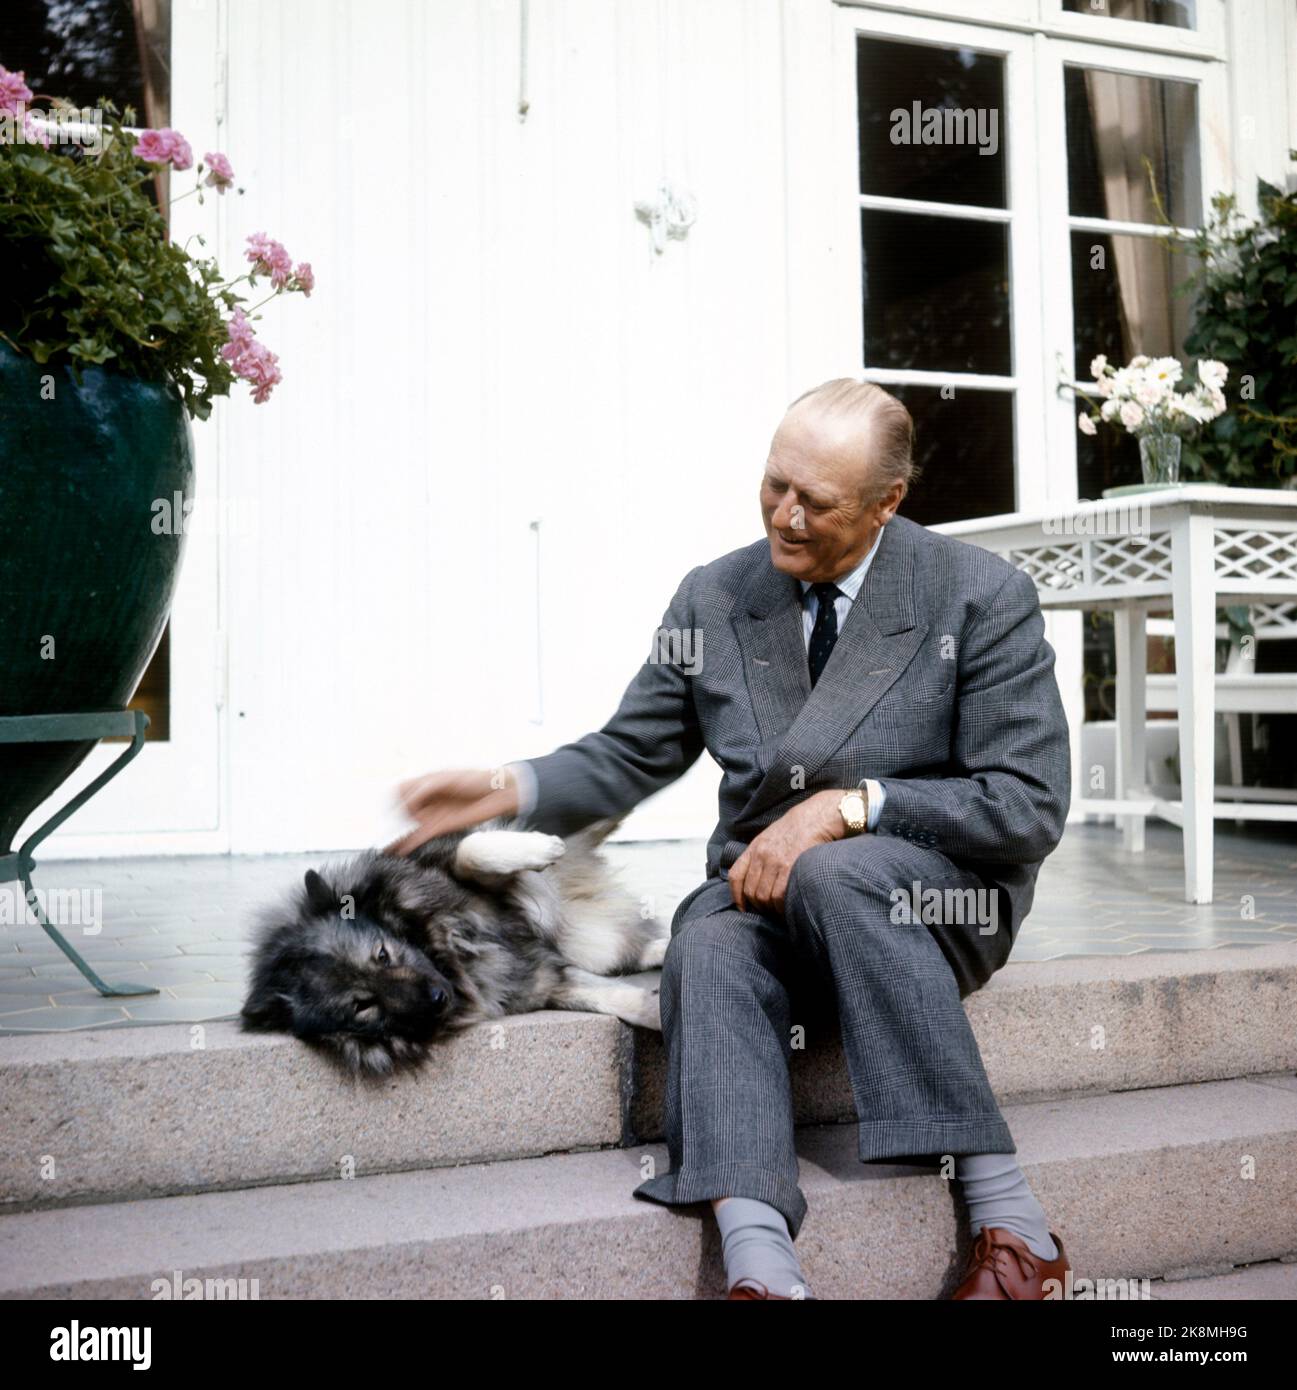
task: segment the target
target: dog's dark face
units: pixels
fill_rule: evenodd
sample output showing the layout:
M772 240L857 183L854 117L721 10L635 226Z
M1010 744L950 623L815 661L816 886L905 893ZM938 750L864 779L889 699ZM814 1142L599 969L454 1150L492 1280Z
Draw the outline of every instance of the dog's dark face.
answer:
M246 1028L263 1031L286 1031L318 1048L348 1075L380 1077L420 1062L456 1006L453 961L440 968L426 947L430 917L452 905L459 891L445 875L382 864L376 855L348 892L339 892L313 870L308 871L292 912L271 920L254 954L252 986L241 1015Z

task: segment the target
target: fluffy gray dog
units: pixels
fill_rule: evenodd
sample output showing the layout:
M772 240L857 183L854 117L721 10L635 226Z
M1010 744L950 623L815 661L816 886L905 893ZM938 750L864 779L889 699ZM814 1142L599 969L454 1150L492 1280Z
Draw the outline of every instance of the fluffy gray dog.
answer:
M377 1077L420 1063L436 1038L484 1020L548 1007L608 1013L634 1025L660 1030L657 991L611 977L661 966L670 934L620 884L597 848L620 821L600 820L569 839L509 828L503 819L431 840L405 858L371 850L339 867L307 872L292 901L264 915L252 958L252 983L240 1018L246 1030L287 1032L318 1047L349 1075Z

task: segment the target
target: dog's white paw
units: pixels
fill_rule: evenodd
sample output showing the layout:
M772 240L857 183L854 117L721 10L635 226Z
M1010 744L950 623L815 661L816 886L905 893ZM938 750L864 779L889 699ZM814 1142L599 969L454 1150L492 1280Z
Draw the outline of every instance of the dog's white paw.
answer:
M638 1017L628 1020L633 1023L660 1033L662 1029L661 1023L659 994L658 989L650 991L644 991L641 1003L637 1011Z
M640 969L651 969L661 967L664 963L666 952L670 942L670 936L651 941L644 949L641 955L640 964Z
M539 870L547 867L563 855L566 847L562 838L541 832L493 830L472 832L461 841L456 852L456 868L466 874L510 875L526 870Z
M560 837L537 832L521 832L531 835L537 843L536 848L536 853L539 858L543 857L543 867L552 864L564 855L566 848L565 841Z

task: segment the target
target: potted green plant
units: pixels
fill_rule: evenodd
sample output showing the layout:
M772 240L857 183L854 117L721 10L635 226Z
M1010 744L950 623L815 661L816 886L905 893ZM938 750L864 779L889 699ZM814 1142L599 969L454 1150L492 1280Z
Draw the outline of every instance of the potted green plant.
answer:
M1184 468L1190 478L1241 486L1290 488L1297 485L1297 192L1286 193L1261 179L1257 188L1258 218L1244 219L1233 195L1219 194L1212 199L1212 216L1194 235L1174 237L1174 247L1193 258L1196 270L1178 289L1194 296L1193 327L1184 344L1187 352L1208 354L1229 368L1233 407L1213 421L1185 451Z
M64 123L71 104L56 102L37 115L22 74L0 69L0 533L0 718L122 710L132 697L164 628L176 583L195 486L190 420L209 417L213 400L244 379L262 404L282 377L277 358L255 335L258 304L247 305L242 291L269 279L267 298L314 288L310 264L293 263L282 246L260 232L247 238L248 269L227 280L216 263L170 241L166 222L147 193L160 169L193 169L191 148L176 130L130 131L133 114L101 102L92 128ZM24 819L82 762L96 740L0 742L0 861ZM197 165L191 197L233 188L233 172L225 155L213 152Z

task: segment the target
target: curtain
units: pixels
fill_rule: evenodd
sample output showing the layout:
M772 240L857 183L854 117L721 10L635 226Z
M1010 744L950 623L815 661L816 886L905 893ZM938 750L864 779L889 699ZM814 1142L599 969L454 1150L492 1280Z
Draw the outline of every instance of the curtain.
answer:
M1113 72L1085 69L1085 80L1105 216L1111 220L1149 223L1159 220L1152 204L1143 158L1150 158L1163 204L1171 215L1166 181L1178 153L1170 148L1171 142L1189 132L1196 150L1195 109L1183 103L1192 99L1179 85ZM1171 254L1162 238L1113 234L1112 253L1119 297L1124 361L1139 351L1151 355L1179 355L1187 328L1188 301L1174 293L1174 285L1188 274L1188 266ZM1185 188L1185 202L1194 195Z

